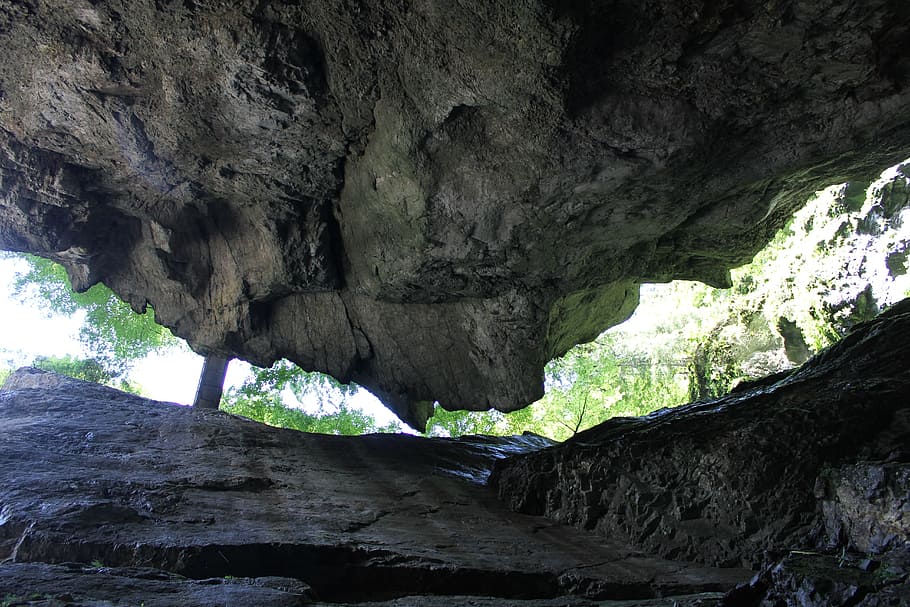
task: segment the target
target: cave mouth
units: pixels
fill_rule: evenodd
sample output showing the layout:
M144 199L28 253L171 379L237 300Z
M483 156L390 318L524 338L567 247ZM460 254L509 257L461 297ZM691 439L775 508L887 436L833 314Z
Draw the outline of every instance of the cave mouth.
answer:
M905 604L910 591L907 498L910 491L910 300L906 297L908 170L866 196L879 170L908 156L910 15L907 2L630 1L412 2L146 2L44 0L0 5L0 247L60 263L76 291L107 285L117 310L147 311L197 352L269 365L281 359L327 376L307 376L281 363L227 395L268 423L303 422L298 433L203 407L180 407L27 367L10 375L0 394L0 596L41 593L41 602L107 604L216 605L207 588L227 589L237 604L289 607L308 602L302 590L269 589L233 577L279 571L337 600L379 596L407 604L409 593L481 592L481 603L513 605L523 594L563 606L637 594L693 606L707 587L730 593L706 598L707 606L781 605L805 596L822 605ZM340 401L316 414L283 405L285 388L298 397L329 377L357 384L376 395L400 422L423 431L432 415L444 439L381 434L334 436L380 428ZM623 329L597 337L633 314L642 284L692 280L665 288L717 306L716 322L701 310L688 321L653 312L666 326L639 348ZM758 271L730 277L787 225L797 240L764 260L787 268L778 284ZM101 348L94 359L42 361L115 384L125 376L103 366L127 358ZM850 179L829 208L803 220L792 217L818 189ZM122 575L72 569L53 556L90 563L108 551ZM833 274L819 280L816 254L847 250ZM463 433L513 433L533 429L563 442L536 437L450 438ZM661 334L677 334L685 355L661 352ZM729 288L746 302L734 305L695 282ZM81 342L101 347L104 333L87 331ZM869 275L888 276L886 294Z
M40 381L30 385L21 371L0 401L0 408L19 427L47 425L47 437L27 433L2 454L12 462L30 458L19 451L22 442L71 437L45 454L46 465L97 458L98 476L76 500L66 494L46 499L48 515L25 514L32 506L6 494L0 523L0 589L12 588L3 576L30 575L34 586L40 571L25 564L52 568L52 575L117 582L110 596L123 596L123 579L136 589L146 582L174 583L176 591L280 592L326 603L395 602L431 596L434 600L524 602L673 600L735 606L740 597L792 597L797 587L836 598L848 584L853 601L901 595L909 583L905 563L908 535L899 518L910 475L906 472L910 186L903 163L869 185L845 184L825 189L796 214L751 263L733 270L730 289L716 289L691 280L642 286L642 298L630 319L548 365L550 385L543 400L515 413L448 412L441 409L438 433L444 437L425 441L414 436L298 436L222 413L182 409L48 379L49 392L30 413L22 404L3 408L3 400L40 396ZM350 430L358 429L343 413L357 391L326 376L305 373L286 361L262 372L258 389L271 388L272 425L294 428L275 395L316 400L306 422L333 417ZM520 548L537 541L533 559L492 565L488 553L476 563L461 548L466 521L477 509L492 515L475 532L518 528ZM327 506L325 477L377 485L385 505L358 501L358 488ZM124 464L147 470L152 452L174 451L181 462L161 462L159 481L103 478ZM514 434L543 425L535 414L549 405L559 416L548 420L562 435L550 436L456 437L463 434ZM169 442L142 446L109 425L117 414L126 429L160 423L149 439ZM397 536L425 526L447 531L431 550L422 536L409 546ZM316 461L302 480L275 450ZM287 524L281 511L293 512L295 530L277 538L262 530ZM185 514L200 499L216 515ZM334 540L314 543L305 529L316 528ZM261 509L265 527L245 537ZM183 472L189 460L214 468ZM30 489L28 495L51 495L54 488ZM329 408L318 402L320 393L330 392ZM168 421L173 409L192 417ZM37 415L42 423L22 423L22 416ZM500 425L512 415L526 425ZM550 550L565 550L550 567ZM483 547L495 556L503 544Z
M840 184L818 191L749 263L733 270L728 290L689 281L642 285L638 307L629 319L603 333L595 341L577 346L547 365L544 398L514 413L447 411L437 403L426 434L451 437L469 434L516 434L532 432L560 441L615 416L637 416L688 402L724 396L740 382L751 382L791 370L847 333L852 328L910 293L910 276L906 260L909 224L907 161L885 170L874 182ZM274 425L316 432L354 434L407 430L367 391L354 384L344 385L320 373L305 373L288 361L281 361L269 369L257 371L250 365L235 374L223 403L225 410ZM38 276L56 275L52 301L69 308L62 270L44 263ZM69 372L82 372L81 378L102 381L113 376L97 366L69 366ZM272 402L254 404L253 394L268 393ZM132 313L120 314L128 327ZM118 303L111 293L105 307ZM48 284L35 283L30 286L49 290ZM34 295L28 301L42 303Z
M657 10L652 5L576 3L569 9L536 0L526 4L450 4L432 11L402 11L382 4L351 12L338 5L217 9L202 2L154 3L143 11L120 11L115 3L2 9L10 32L1 42L10 61L0 75L0 248L35 253L63 264L78 290L105 283L137 310L153 308L158 319L199 352L268 364L284 358L370 390L403 422L422 429L436 401L451 409L514 411L542 397L545 362L625 319L635 306L640 283L685 279L726 286L729 270L752 257L815 190L850 177L863 181L907 155L909 96L897 50L908 40L903 6L841 3L775 8L756 1L735 9ZM807 354L784 317L794 359ZM900 271L904 253L896 251L889 263Z

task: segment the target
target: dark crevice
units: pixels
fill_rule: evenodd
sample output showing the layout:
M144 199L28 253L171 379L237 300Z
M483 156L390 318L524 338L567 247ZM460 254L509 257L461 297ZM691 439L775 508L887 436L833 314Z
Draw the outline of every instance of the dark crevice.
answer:
M413 595L480 595L519 599L552 598L561 594L557 575L551 572L533 573L453 568L428 561L414 561L387 551L365 549L352 546L318 546L291 544L212 545L164 549L144 545L131 550L122 546L79 544L58 544L34 540L26 550L20 550L20 561L60 563L65 562L101 562L110 567L135 566L136 562L198 580L230 576L246 578L282 577L299 579L312 587L315 597L325 602L352 602L388 600Z
M569 595L598 599L644 599L658 597L663 591L643 582L611 583L570 572L539 571L535 572L494 570L446 565L432 559L415 559L384 550L372 550L356 546L322 546L274 543L173 547L133 546L56 541L36 534L25 538L19 550L17 562L74 563L102 563L107 567L150 567L198 580L229 577L244 578L282 577L300 580L312 588L315 599L331 603L348 603L389 600L410 596L482 596L521 600L546 599Z
M341 227L332 202L325 202L320 208L320 217L325 227L323 245L327 268L331 274L332 287L336 290L342 290L346 285L344 266L344 251ZM343 174L337 183L343 184ZM344 164L339 159L338 165Z

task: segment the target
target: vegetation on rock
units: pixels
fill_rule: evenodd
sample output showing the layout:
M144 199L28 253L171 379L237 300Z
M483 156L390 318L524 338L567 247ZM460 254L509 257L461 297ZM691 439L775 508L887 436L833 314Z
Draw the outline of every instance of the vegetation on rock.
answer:
M33 359L31 366L40 369L95 383L111 386L130 393L141 394L141 387L132 382L117 369L112 370L106 362L95 358L81 358L67 355L58 357L52 356L40 356Z

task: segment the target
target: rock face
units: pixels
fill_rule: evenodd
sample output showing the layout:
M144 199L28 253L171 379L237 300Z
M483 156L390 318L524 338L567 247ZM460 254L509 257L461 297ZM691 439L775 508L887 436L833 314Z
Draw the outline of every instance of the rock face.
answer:
M683 604L716 605L722 593L752 577L748 569L720 569L648 556L617 541L602 538L538 517L513 513L483 484L496 459L550 445L549 440L532 437L451 440L392 435L349 437L313 435L273 428L221 412L154 402L106 388L28 369L14 373L0 393L0 595L39 596L74 605L128 604L163 605L284 605L386 601L391 605L476 605L460 595L483 597L489 605L593 605L592 600L642 600L638 605L673 605L648 599L674 596ZM154 602L159 594L171 602Z
M729 605L779 605L907 605L910 569L910 357L910 300L905 300L872 321L859 325L843 340L789 375L768 378L716 401L695 403L642 418L611 420L555 447L510 458L497 466L492 481L502 498L518 511L542 516L630 544L657 555L717 565L759 567L794 551L739 594L756 600L730 599Z
M179 605L301 605L603 607L901 607L910 604L910 375L910 299L857 328L846 339L786 377L773 377L717 401L696 403L643 418L610 421L558 446L538 437L427 439L401 435L349 437L311 435L268 427L222 412L161 403L32 369L19 370L0 390L0 592L5 604L50 607L106 607L112 604Z
M366 385L410 424L421 427L434 399L451 408L512 410L541 395L543 363L627 316L636 305L638 282L686 278L724 285L728 268L749 258L811 192L832 182L868 177L910 153L910 71L907 3L894 0L785 2L660 0L417 3L328 1L301 5L281 2L5 1L0 6L0 201L0 247L48 256L66 266L77 289L102 281L140 310L151 303L160 321L199 350L239 356L264 365L280 357Z

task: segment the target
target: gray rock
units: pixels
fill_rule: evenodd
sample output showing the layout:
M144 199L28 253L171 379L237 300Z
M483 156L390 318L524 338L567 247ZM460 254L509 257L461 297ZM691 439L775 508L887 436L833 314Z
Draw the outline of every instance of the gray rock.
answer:
M304 593L290 592L268 587L248 579L225 579L191 580L149 568L119 568L73 564L52 565L37 563L18 563L14 564L0 564L0 594L6 606L61 607L109 607L115 605L131 605L146 607L209 607L216 605L235 607L250 605L266 607L296 607L311 603ZM289 583L300 583L288 579Z
M384 601L371 601L352 603L326 603L313 600L304 593L290 593L263 586L262 579L220 578L193 580L151 569L98 567L88 567L76 564L51 565L45 564L0 564L0 599L5 607L111 607L115 605L133 605L145 607L210 607L214 605L229 607L295 607L303 605L377 607L647 607L714 607L720 604L722 594L710 593L649 599L595 602L577 597L562 597L554 599L523 599L473 596L412 596Z
M37 253L63 263L79 290L102 280L140 311L151 303L160 321L201 351L236 355L263 365L281 357L368 387L414 427L422 427L434 399L453 409L517 409L541 396L543 363L628 316L636 304L638 282L685 278L723 285L729 268L749 259L812 192L833 182L867 179L910 153L910 103L907 14L903 3L888 0L770 3L762 1L690 3L685 0L553 3L548 1L415 3L329 1L308 4L53 0L48 2L0 1L0 220L0 248Z
M852 555L826 555L808 552L792 552L778 563L753 580L750 586L738 588L726 596L722 602L723 607L770 607L787 606L812 607L838 607L852 605L860 605L864 607L904 607L910 603L910 570L907 566L906 556L893 560L887 557L881 561L873 561Z
M793 550L862 551L877 554L906 549L910 530L907 477L910 466L910 370L910 300L905 300L872 321L859 325L842 341L818 355L791 374L756 383L724 398L661 411L644 418L617 418L582 433L561 445L505 460L498 465L491 482L516 511L542 516L629 543L662 557L758 568Z
M910 462L865 461L844 465L822 472L819 483L822 494L820 502L828 544L833 547L844 546L851 550L864 553L879 554L895 549L905 548L910 549Z
M536 437L428 439L402 435L335 436L306 434L267 426L221 412L161 403L32 369L16 371L0 394L0 560L9 563L0 573L0 594L68 593L87 603L140 596L151 587L139 581L133 594L108 589L136 577L128 568L142 567L177 574L155 579L194 604L219 593L265 605L297 604L301 596L334 603L399 600L396 604L432 604L406 597L437 596L437 604L471 604L465 595L503 599L501 604L564 597L559 604L586 605L585 600L634 600L724 592L753 575L745 569L720 569L648 556L619 541L593 536L542 518L512 513L484 483L495 460L552 444ZM44 565L80 563L58 575Z

